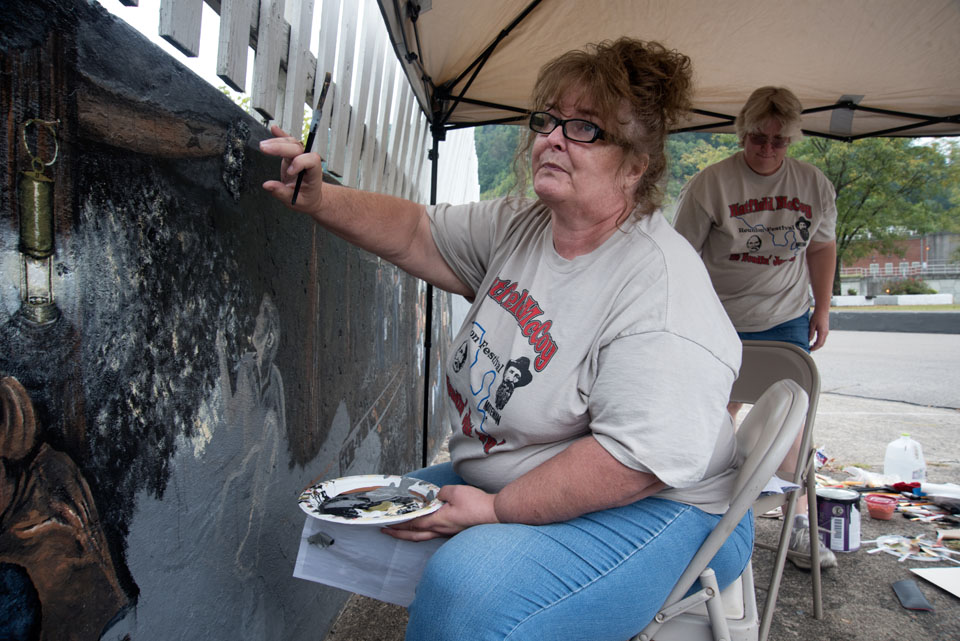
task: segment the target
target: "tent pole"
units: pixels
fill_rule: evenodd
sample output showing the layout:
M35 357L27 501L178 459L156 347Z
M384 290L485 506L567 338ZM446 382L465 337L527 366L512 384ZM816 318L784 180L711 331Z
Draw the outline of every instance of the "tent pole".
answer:
M430 413L430 379L431 371L430 366L432 358L433 308L434 287L427 282L426 297L424 352L423 409L422 434L422 450L421 454L422 466L426 467L429 463L429 449L428 444ZM432 147L428 156L431 162L430 205L437 205L438 170L439 164L439 142L444 136L442 125L435 124L431 127L432 141Z

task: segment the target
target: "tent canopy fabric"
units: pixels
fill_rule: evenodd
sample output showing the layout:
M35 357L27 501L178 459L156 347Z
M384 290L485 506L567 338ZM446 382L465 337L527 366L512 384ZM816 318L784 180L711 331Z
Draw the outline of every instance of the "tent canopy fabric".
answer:
M524 120L531 88L541 65L563 52L624 35L657 42L691 56L695 79L694 110L677 131L732 132L735 117L752 90L765 85L786 86L798 95L804 107L803 127L806 134L845 140L874 136L960 136L960 0L541 0L377 0L396 53L436 136L446 129Z

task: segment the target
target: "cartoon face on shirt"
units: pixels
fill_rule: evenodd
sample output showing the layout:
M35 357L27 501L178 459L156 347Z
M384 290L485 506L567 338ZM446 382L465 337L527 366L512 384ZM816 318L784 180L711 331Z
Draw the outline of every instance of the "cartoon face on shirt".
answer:
M532 380L532 376L529 370L529 359L525 357L520 357L508 363L501 382L496 392L495 403L496 408L502 410L510 399L515 389L527 385Z
M454 373L459 373L466 361L468 349L466 340L461 345L456 354L452 366Z
M751 253L755 253L759 251L762 245L762 241L758 235L752 235L747 241L746 245L748 249Z

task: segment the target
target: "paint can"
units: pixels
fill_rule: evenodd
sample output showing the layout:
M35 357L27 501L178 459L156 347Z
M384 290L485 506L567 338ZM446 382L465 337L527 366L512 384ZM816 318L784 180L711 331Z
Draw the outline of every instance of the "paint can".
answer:
M825 546L832 550L842 552L850 552L858 550L860 546L861 515L860 510L860 495L857 491L835 488L820 488L816 491L818 511L818 518L820 530L819 535Z

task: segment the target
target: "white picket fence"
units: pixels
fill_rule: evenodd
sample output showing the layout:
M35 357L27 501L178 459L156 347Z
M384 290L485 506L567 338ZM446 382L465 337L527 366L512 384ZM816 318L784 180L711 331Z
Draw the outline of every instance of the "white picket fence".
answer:
M250 91L251 107L269 121L276 121L285 131L297 133L303 129L304 106L313 111L326 71L333 77L325 103L314 149L326 160L325 168L345 185L425 202L429 191L427 156L430 145L430 129L397 62L376 3L371 0L176 0L160 0L159 34L187 56L197 56L200 47L202 7L204 1L220 16L216 75L236 91L247 92L247 56L250 48L254 49L253 76ZM315 54L310 47L314 22L319 23L319 45ZM137 5L138 0L120 0L129 7Z

